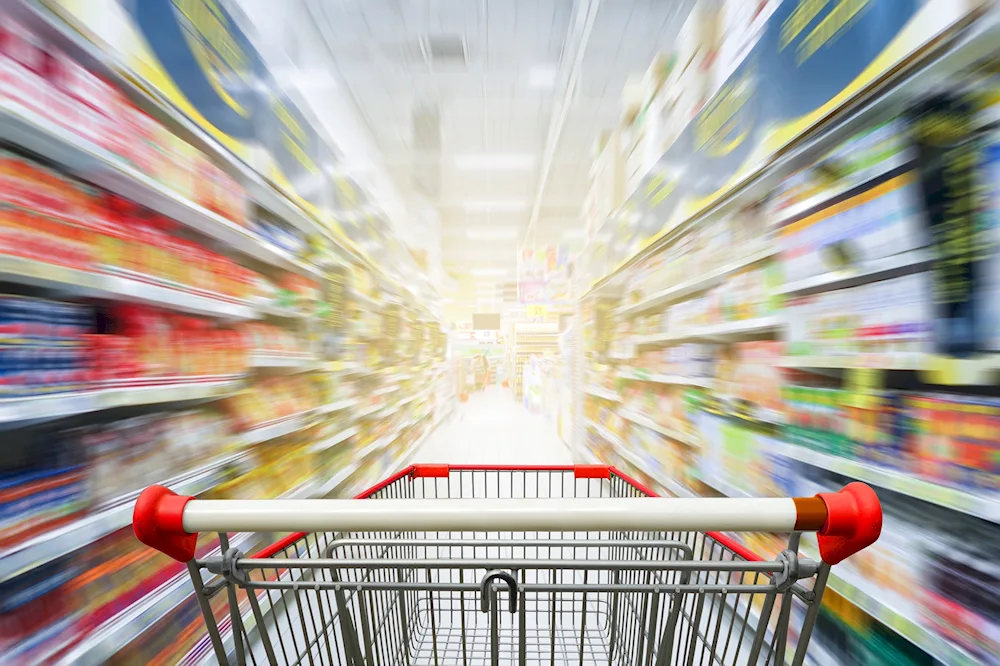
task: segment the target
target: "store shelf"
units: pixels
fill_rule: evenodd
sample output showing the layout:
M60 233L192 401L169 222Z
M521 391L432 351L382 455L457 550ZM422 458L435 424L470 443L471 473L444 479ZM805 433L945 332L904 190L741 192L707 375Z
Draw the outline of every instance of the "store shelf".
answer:
M272 303L256 301L252 305L255 310L264 315L281 318L290 319L299 319L308 318L308 313L297 309L281 307Z
M597 386L587 386L583 389L585 393L602 399L614 402L621 402L620 396L616 393L614 391Z
M311 447L311 450L315 452L318 451L325 450L343 442L356 435L360 432L360 427L354 426L336 434L325 440L318 442Z
M378 413L390 405L383 403L378 405L363 407L355 414L356 418L368 417Z
M939 635L898 611L877 596L878 587L871 584L852 573L835 567L828 582L828 587L844 597L885 625L916 645L947 666L978 666L981 662L961 648L947 642ZM748 497L749 495L725 482L713 479L709 480L702 478L702 482L729 497ZM818 560L818 553L804 552L805 555Z
M262 352L252 354L250 363L251 367L259 369L288 369L300 371L309 371L319 369L321 365L318 358L310 354L286 354Z
M105 503L79 519L0 552L0 581L4 581L75 551L107 535L131 524L134 502L140 491L134 491ZM164 480L161 484L182 495L198 495L217 485L226 478L227 467L248 457L248 452L238 452L225 455L192 471Z
M194 594L194 590L190 574L185 570L104 623L60 659L58 663L76 666L97 666L108 662L113 656L154 626L162 618ZM245 549L258 536L253 534L241 534L231 540L230 546ZM221 555L221 549L216 549L207 555L211 557ZM203 574L203 581L208 582L212 576Z
M792 220L812 211L821 209L834 200L855 190L864 191L873 182L916 161L915 149L908 148L888 159L882 160L876 165L850 179L840 178L834 187L801 201L792 204L774 212L772 218L774 226L781 226Z
M691 498L698 497L698 495L677 481L667 476L662 472L658 472L650 475L656 484L674 496L681 498Z
M347 409L358 404L359 400L355 398L351 398L325 404L316 410L318 414L327 414Z
M233 222L197 204L185 199L145 174L123 163L111 153L51 121L21 107L8 99L0 101L0 140L19 146L61 166L80 178L146 207L242 253L269 264L315 278L322 274L318 269L296 259L284 250L265 241Z
M297 259L283 249L251 233L239 225L179 195L140 171L125 164L111 153L51 121L23 108L8 99L0 101L0 140L16 145L58 164L78 177L168 217L200 233L223 243L244 254L277 267L315 278L322 276L320 270Z
M983 662L962 648L947 641L939 634L925 627L915 620L898 611L879 597L879 587L850 572L834 566L828 582L828 587L847 599L879 621L923 650L946 666L980 666Z
M618 413L624 418L638 425L656 432L676 441L693 446L699 446L698 441L696 437L682 432L675 429L660 425L648 416L626 409L620 409Z
M937 41L934 46L923 50L919 58L911 59L907 66L899 68L894 76L879 83L877 88L858 92L855 105L842 104L840 111L824 119L781 152L780 156L761 162L759 168L747 174L709 205L687 216L681 216L668 228L660 232L658 242L648 244L639 252L616 262L611 270L592 281L585 297L600 292L622 272L631 268L643 258L655 254L684 236L708 217L722 215L736 207L765 199L781 179L793 173L805 164L814 164L816 159L861 130L910 106L913 99L925 93L933 82L943 82L996 52L997 35L1000 30L1000 14L989 12L967 30L951 30L949 35ZM647 196L640 187L629 198L639 211L645 209L640 200ZM611 215L611 220L620 214L627 203ZM789 211L778 214L788 220ZM585 250L582 261L589 259Z
M397 407L401 407L407 404L428 398L433 392L433 386L399 401L396 405Z
M775 333L783 327L783 320L775 315L748 320L729 322L693 328L686 331L635 336L631 342L636 345L666 344L690 340L708 340L721 341L736 340L746 337L755 337Z
M803 295L829 290L847 288L879 280L889 279L927 269L933 260L930 250L915 250L887 257L845 270L826 273L801 280L788 283L776 289L775 293L779 295Z
M373 298L356 290L352 290L350 297L350 299L358 303L364 304L373 309L380 309L384 304L380 301Z
M619 372L618 376L623 379L661 384L690 386L706 388L714 387L715 379L704 377L688 377L677 375L651 373L647 373L633 370L632 372L624 371Z
M906 370L919 372L923 380L929 383L948 386L971 386L992 385L997 382L1000 371L1000 354L991 354L968 358L956 358L922 353L896 354L860 354L848 355L789 356L780 360L781 367L800 369L831 369L840 370L856 368L874 368L884 370Z
M638 314L711 288L724 282L726 278L746 268L778 254L775 246L768 246L737 261L730 263L703 276L667 288L650 295L636 303L619 308L616 313L622 315L629 315Z
M877 368L887 370L919 370L924 368L927 363L927 357L923 354L901 354L892 356L882 355L858 354L848 355L818 355L786 356L779 361L780 367L792 369L832 369Z
M359 460L384 449L401 435L404 430L413 424L409 423L394 430L390 433L381 437L355 453L354 458Z
M635 470L645 474L649 464L640 456L632 450L629 446L623 444L614 448L614 452L617 457L624 461Z
M970 492L924 480L899 471L827 454L791 444L780 444L777 450L781 455L890 490L992 522L1000 524L1000 496L983 491Z
M604 426L592 420L588 420L587 425L600 435L605 440L620 449L624 449L626 446L625 442L619 437L613 433Z
M13 423L26 421L55 419L115 408L175 402L205 400L229 395L244 387L243 377L218 380L182 381L152 385L124 385L120 387L79 392L69 392L0 400L0 423Z
M280 419L270 423L258 426L242 434L241 438L244 446L250 446L279 438L304 429L314 424L317 410L308 410L301 413Z
M138 303L176 311L232 320L246 320L258 318L258 312L248 303L172 288L151 282L124 276L89 272L30 259L6 255L0 257L0 281L36 286L71 296Z

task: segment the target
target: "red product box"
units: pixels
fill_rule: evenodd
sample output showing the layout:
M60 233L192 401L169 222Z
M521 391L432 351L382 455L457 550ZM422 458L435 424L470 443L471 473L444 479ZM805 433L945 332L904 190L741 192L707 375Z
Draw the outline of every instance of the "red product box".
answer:
M124 145L115 146L115 150L122 150L117 154L143 173L155 178L158 171L158 164L159 156L154 144L156 133L156 121L146 113L132 104L126 102L121 106L125 112L122 117L127 130Z
M43 77L45 56L42 39L8 16L3 16L0 20L0 97L12 100L41 115L48 115L48 99L51 90Z
M30 30L24 25L8 15L0 15L0 54L8 58L17 64L37 74L44 74L46 57L44 43L41 37Z

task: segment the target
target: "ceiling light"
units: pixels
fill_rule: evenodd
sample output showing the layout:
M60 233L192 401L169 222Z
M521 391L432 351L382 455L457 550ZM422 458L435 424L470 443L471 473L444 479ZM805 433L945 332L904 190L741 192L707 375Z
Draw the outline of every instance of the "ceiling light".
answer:
M534 156L529 154L500 153L498 154L471 154L455 155L454 162L456 168L463 170L527 170L532 168L536 162Z
M466 233L466 237L471 240L517 240L519 232L517 228L502 228L489 227L485 228L476 228L468 229Z
M501 268L475 268L470 270L471 275L480 277L503 276L508 275L511 269Z
M556 65L549 64L531 66L528 71L528 84L530 88L539 89L549 89L554 88L558 71Z
M527 201L468 201L463 203L463 208L468 212L519 212L524 211L527 207Z

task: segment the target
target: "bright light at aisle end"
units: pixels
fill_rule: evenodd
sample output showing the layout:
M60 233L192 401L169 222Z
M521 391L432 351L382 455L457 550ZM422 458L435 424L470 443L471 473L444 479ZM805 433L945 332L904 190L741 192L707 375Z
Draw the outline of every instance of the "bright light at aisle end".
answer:
M463 170L529 170L535 166L535 157L530 154L498 153L496 154L463 154L455 156L454 161L456 168Z
M512 240L517 239L519 232L517 228L508 228L486 227L484 228L472 228L467 230L466 235L469 240Z

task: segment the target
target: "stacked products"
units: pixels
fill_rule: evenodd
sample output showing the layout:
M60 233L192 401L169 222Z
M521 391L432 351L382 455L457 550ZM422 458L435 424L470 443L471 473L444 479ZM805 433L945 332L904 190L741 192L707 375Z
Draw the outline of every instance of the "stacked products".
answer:
M5 14L0 25L0 96L54 122L109 152L127 165L164 185L186 199L197 203L239 224L245 224L245 194L238 184L199 152L129 101L117 89L79 65L66 54Z
M46 394L54 392L79 390L92 381L92 361L87 352L94 328L94 311L89 307L78 304L12 295L0 295L0 397L9 398Z
M257 322L241 324L238 329L247 341L245 345L256 353L281 354L287 355L306 354L310 351L308 339L296 332L272 324Z
M0 492L4 528L0 548L10 547L78 516L84 511L148 485L160 482L218 458L231 445L232 423L222 414L210 409L155 413L96 425L23 431L11 439L11 453L3 462Z
M221 298L244 300L254 296L253 283L254 273L231 260L176 234L174 223L131 202L102 192L30 160L10 153L0 154L0 253L91 272L108 272Z
M235 420L241 430L248 430L281 419L307 413L323 404L323 397L320 383L313 378L301 376L293 377L267 377L255 384L253 390L245 391L225 400L226 408Z

